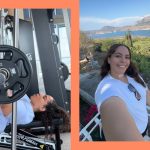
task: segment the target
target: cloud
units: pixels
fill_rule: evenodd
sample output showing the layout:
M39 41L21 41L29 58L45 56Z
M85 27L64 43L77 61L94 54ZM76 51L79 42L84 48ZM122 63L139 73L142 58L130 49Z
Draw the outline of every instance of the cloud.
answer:
M113 26L117 27L121 26L132 25L136 24L137 21L143 19L143 17L150 16L150 15L146 14L148 15L142 16L136 16L130 17L126 17L111 19L98 18L92 17L81 17L80 20L80 29L83 30L90 30L99 29L103 27L104 26Z

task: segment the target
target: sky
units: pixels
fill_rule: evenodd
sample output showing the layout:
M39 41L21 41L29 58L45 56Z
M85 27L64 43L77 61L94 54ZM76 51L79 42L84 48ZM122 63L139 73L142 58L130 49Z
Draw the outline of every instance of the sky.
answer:
M150 0L80 0L80 30L84 31L89 30L95 30L100 29L104 26L114 26L116 27L128 25L132 25L136 24L137 21L142 19L143 17L150 16Z

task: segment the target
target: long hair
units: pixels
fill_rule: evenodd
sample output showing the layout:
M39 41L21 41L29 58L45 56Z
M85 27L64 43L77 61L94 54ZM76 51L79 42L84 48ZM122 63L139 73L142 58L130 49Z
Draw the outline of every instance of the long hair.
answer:
M109 59L114 52L115 54L116 49L120 46L123 46L127 48L129 52L130 58L130 64L128 68L125 73L127 75L133 78L135 78L133 79L142 85L142 86L146 87L146 86L143 80L140 78L138 69L137 68L133 63L131 60L131 51L129 47L123 44L116 44L112 45L109 49L102 65L100 75L101 75L101 79L102 79L109 73L110 69L110 64L108 62L108 57Z
M48 126L53 126L53 120L56 119L62 119L62 123L59 126L61 127L59 128L61 132L70 132L70 117L69 113L68 113L61 107L57 105L56 101L52 102L54 103L49 103L46 107L46 111L42 112L41 121L42 121L44 126L45 126L45 135L49 136L48 135L49 131L48 130Z

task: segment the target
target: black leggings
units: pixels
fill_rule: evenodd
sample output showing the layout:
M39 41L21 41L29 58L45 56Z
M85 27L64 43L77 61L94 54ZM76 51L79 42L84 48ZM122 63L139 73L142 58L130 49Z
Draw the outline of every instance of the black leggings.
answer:
M102 129L101 132L101 141L106 141L103 131ZM148 124L145 130L141 135L144 137L146 134L148 128Z

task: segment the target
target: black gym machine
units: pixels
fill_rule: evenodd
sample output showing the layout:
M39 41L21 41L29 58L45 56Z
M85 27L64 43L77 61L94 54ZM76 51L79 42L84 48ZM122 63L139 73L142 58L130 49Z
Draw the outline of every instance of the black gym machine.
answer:
M35 58L33 41L32 28L36 29L35 30L39 53L41 64L41 66L46 93L53 96L58 104L68 112L70 111L70 107L69 102L64 84L64 77L58 53L57 46L57 42L54 41L58 38L54 33L54 27L52 19L49 18L49 13L53 13L53 11L47 10L35 9L37 10L31 10L32 18L32 23L22 20L18 19L18 12L16 8L14 11L14 17L10 16L6 16L5 23L8 23L10 26L6 29L12 31L13 35L13 46L1 44L0 47L0 104L9 103L13 103L13 115L12 130L9 125L6 131L9 133L0 134L0 147L11 148L12 150L21 149L30 149L53 150L61 150L61 146L62 140L60 139L59 126L63 121L61 118L53 119L52 123L54 127L55 140L47 141L39 137L22 129L41 127L42 123L39 121L35 121L30 124L26 125L16 125L16 114L17 116L16 107L16 101L22 97L26 93L29 95L39 92L37 80L36 69ZM13 95L11 97L7 97L7 89L11 89L13 91ZM31 61L23 52L32 56ZM22 143L17 143L17 139ZM13 20L13 25L11 24ZM20 27L20 31L18 30Z

